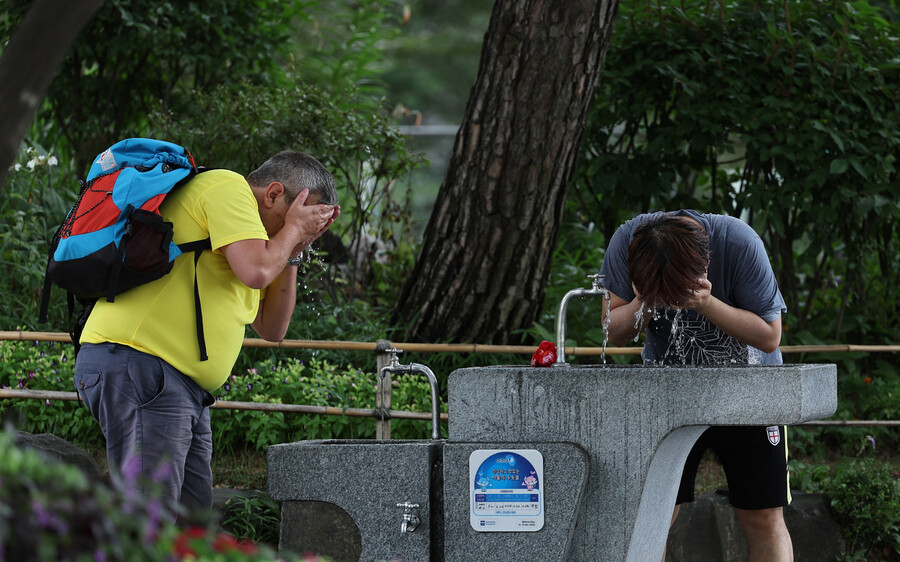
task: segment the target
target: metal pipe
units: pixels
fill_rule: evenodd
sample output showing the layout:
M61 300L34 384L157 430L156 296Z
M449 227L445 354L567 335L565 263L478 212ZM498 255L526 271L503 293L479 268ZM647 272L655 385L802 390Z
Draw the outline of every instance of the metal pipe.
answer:
M408 365L399 364L398 355L404 351L394 348L385 351L391 353L390 363L380 369L379 376L382 380L387 373L413 373L424 374L427 378L430 386L432 407L432 439L436 440L440 439L439 425L440 416L439 407L438 382L435 375L427 366L416 363L412 363Z
M565 334L566 314L569 302L575 297L580 297L600 295L604 296L607 309L606 316L608 318L608 309L610 297L608 292L602 285L602 281L605 276L598 274L595 274L586 276L593 281L590 289L579 288L571 290L566 293L561 301L557 318L557 362L552 366L568 366L565 360ZM604 347L604 357L605 355L605 345Z

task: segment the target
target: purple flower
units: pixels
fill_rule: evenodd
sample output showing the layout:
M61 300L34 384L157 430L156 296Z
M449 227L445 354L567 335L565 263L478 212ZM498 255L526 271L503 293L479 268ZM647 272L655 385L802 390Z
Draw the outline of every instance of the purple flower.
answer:
M162 518L162 507L159 499L154 499L149 501L147 507L147 518L145 530L145 540L148 544L156 539L160 522Z
M248 391L252 390L253 386L252 384L247 384L246 387Z
M142 468L141 458L137 454L132 454L126 459L121 471L121 478L122 476L121 486L125 499L125 504L122 509L126 513L130 513L132 503L138 494L138 486L137 481L140 475Z
M162 482L167 479L168 479L172 472L170 464L166 462L161 462L156 468L151 476L152 481L158 483Z
M223 387L223 388L225 392L229 392L231 389L231 385L228 383L226 383Z
M38 526L44 529L53 530L61 534L68 534L68 529L64 522L60 520L57 516L45 508L37 499L33 500L31 505L33 514L37 520Z

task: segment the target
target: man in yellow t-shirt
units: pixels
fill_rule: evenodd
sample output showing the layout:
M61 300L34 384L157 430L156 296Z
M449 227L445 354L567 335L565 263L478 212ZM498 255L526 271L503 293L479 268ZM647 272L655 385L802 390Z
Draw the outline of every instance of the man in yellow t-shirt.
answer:
M315 158L300 152L284 151L272 157L246 178L228 170L210 170L200 174L167 197L159 211L164 219L174 224L174 243L210 238L211 250L202 252L196 263L192 254L177 258L169 275L118 295L114 303L98 300L81 335L74 380L80 396L100 424L107 442L109 469L153 479L163 486L163 500L173 509L176 502L191 510L212 507L211 432L208 407L215 402L211 393L228 378L241 348L246 324L250 324L262 338L276 342L284 338L296 303L297 266L289 263L330 227L339 214L334 178ZM201 360L198 344L194 289L195 274L202 308L203 332L209 359Z

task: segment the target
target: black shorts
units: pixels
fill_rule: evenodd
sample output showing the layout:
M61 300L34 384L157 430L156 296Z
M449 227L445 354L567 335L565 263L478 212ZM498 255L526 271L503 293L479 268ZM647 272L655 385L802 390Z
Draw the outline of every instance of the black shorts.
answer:
M790 494L787 461L786 431L784 426L713 426L703 433L689 454L684 467L676 504L693 501L696 474L702 457L708 448L714 451L723 467L728 485L729 500L732 506L742 509L761 509L785 506L790 503Z

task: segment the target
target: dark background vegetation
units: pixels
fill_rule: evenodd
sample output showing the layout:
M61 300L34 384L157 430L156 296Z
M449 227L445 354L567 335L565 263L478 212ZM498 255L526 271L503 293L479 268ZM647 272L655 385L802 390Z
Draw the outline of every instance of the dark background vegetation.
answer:
M416 336L391 320L402 287L414 269L424 230L448 167L453 138L401 135L398 125L459 125L464 117L491 14L491 4L478 1L309 0L286 2L212 0L201 3L107 0L70 49L22 143L19 157L0 193L1 329L65 330L65 297L55 291L50 326L36 323L48 242L72 201L91 158L118 139L130 136L160 137L187 145L202 164L248 172L274 152L290 146L317 155L336 174L343 215L303 269L300 300L288 338L370 341ZM788 305L783 345L900 344L900 255L898 251L900 123L900 16L893 0L864 2L632 2L621 4L567 194L548 276L536 279L547 294L542 306L531 304L532 325L507 327L505 338L536 346L543 339L554 340L556 307L566 290L587 285L586 275L598 271L607 239L623 220L644 211L687 208L742 217L763 237ZM374 357L365 353L245 350L236 366L232 395L242 387L242 399L356 406L373 400ZM900 367L895 353L787 354L786 361L837 363L839 384L838 419L900 419ZM255 451L281 439L372 436L373 421L318 421L218 413L217 448ZM898 444L897 428L792 429L791 451L808 465L868 455L891 461ZM69 390L61 349L4 343L1 385ZM20 410L23 429L47 431L97 447L100 437L74 408L1 401L0 410ZM528 361L522 356L432 354L403 358L429 364L442 381L457 366ZM600 346L599 306L585 300L568 324L569 345ZM4 48L31 1L2 0L0 46ZM401 405L427 411L427 386L403 380ZM409 423L397 436L425 437L426 424Z

